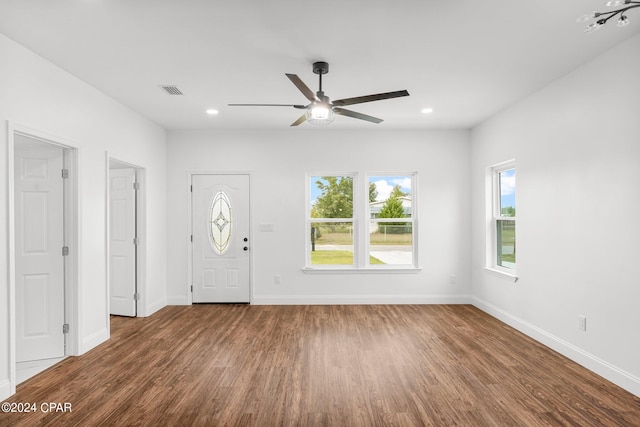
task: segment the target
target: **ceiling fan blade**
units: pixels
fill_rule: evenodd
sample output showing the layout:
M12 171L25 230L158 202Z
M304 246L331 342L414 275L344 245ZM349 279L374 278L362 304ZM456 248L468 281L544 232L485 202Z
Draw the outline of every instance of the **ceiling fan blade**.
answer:
M331 103L336 106L343 106L363 103L388 99L394 98L398 97L409 96L408 90L402 90L400 91L390 92L371 95L350 98L335 100Z
M289 126L297 126L304 122L306 119L306 113L301 116L294 122Z
M315 94L297 75L293 74L285 74L291 81L303 94L309 101L314 102L317 100Z
M350 117L367 121L378 124L384 120L375 117L360 113L337 107L333 108L334 113L341 115Z
M304 109L307 107L303 105L285 104L228 104L228 106L276 106L289 107L293 107L299 109Z

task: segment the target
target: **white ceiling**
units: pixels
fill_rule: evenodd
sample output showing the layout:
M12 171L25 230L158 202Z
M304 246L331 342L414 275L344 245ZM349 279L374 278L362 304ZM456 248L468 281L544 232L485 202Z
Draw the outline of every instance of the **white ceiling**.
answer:
M640 11L627 28L618 29L613 21L594 34L583 34L584 25L575 23L577 17L587 12L604 9L603 0L438 0L232 0L0 0L0 32L167 129L285 129L299 116L301 111L282 107L228 107L227 103L267 103L306 104L305 99L284 73L298 74L314 92L318 89L317 75L312 73L312 62L328 61L331 70L323 79L325 94L334 99L407 89L411 96L348 107L353 110L385 119L380 125L340 116L329 126L340 129L387 128L469 128L640 31ZM176 85L185 95L171 97L158 87L167 84ZM216 117L205 114L207 107L220 111ZM420 114L425 106L435 109L431 115Z

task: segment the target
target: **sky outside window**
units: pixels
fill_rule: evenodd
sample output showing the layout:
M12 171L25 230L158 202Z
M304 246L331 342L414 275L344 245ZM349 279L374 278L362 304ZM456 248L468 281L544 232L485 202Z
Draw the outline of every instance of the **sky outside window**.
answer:
M516 216L516 203L515 199L516 187L516 170L514 168L503 171L499 173L500 195L500 211L502 216Z

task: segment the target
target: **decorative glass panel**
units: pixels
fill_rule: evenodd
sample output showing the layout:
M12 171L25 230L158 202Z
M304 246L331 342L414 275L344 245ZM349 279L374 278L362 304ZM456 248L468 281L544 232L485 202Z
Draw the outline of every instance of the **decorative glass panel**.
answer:
M220 255L224 254L228 248L231 241L233 224L231 204L227 195L223 191L219 191L214 197L211 204L209 219L209 236L211 246L216 253Z

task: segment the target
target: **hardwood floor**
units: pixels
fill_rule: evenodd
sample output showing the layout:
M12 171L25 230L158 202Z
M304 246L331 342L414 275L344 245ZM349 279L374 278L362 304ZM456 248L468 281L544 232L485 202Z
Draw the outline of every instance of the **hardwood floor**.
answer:
M149 318L112 318L112 339L82 356L70 358L18 386L18 392L7 401L37 403L38 411L30 414L0 413L0 426L52 425L233 426L327 426L452 426L629 426L640 425L640 399L532 340L472 306L420 305L358 306L292 306L196 305L166 307ZM46 402L71 403L72 412L43 413L40 406Z

